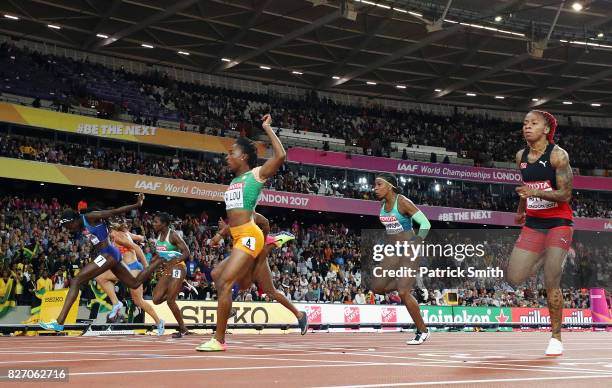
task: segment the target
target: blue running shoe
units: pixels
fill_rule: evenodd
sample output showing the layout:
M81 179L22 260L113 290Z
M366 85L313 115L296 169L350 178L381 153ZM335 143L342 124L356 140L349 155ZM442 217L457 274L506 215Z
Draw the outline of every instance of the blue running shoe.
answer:
M164 334L165 330L165 321L161 319L157 327L157 334L158 336L162 336Z
M64 330L64 325L60 324L56 321L52 321L47 323L41 322L39 324L40 327L46 330L60 332Z

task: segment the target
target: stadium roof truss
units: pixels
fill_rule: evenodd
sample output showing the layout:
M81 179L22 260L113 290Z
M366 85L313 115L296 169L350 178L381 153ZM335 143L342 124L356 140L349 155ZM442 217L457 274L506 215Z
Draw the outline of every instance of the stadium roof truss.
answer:
M2 15L16 16L20 19L0 18L0 34L119 57L239 78L368 96L508 109L524 109L540 105L559 111L610 115L612 108L612 5L610 1L583 1L585 8L580 14L571 9L572 1L538 0L370 0L32 0L28 1L6 0L0 4ZM48 28L49 23L61 28Z

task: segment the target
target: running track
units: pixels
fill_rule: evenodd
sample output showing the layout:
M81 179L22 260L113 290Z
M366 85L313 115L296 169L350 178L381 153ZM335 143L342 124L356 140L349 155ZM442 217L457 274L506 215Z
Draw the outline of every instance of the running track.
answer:
M296 334L233 335L228 337L229 352L221 353L198 353L193 348L208 336L196 335L177 340L168 337L144 336L104 337L0 337L0 368L26 368L69 367L69 382L50 386L109 387L266 387L403 387L418 386L537 387L552 386L574 387L595 386L602 387L612 385L612 332L564 332L565 356L556 358L546 357L542 354L550 334L537 332L479 333L442 333L438 332L424 345L410 347L404 344L410 333L310 333L303 337ZM5 387L22 387L44 386L39 383L10 382Z

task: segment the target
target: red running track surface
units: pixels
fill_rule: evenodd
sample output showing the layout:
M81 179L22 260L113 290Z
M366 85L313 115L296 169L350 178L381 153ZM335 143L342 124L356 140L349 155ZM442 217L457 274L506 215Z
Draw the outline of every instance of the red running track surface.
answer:
M564 332L565 356L552 358L543 355L550 334L534 332L478 333L434 333L429 341L420 346L404 345L411 333L389 333L310 333L303 337L295 334L232 335L228 337L228 351L221 353L198 353L193 348L211 336L195 335L176 340L167 337L145 336L103 337L0 337L0 369L69 367L69 383L47 385L20 382L2 383L6 387L63 386L94 387L250 387L408 387L412 386L487 387L582 387L589 385L595 387L612 386L612 332Z

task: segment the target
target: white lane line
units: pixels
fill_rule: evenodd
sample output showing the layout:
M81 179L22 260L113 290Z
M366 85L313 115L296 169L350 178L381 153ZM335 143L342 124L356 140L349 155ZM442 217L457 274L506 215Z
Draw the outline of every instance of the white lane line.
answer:
M360 385L328 386L312 387L315 388L362 388L385 387L396 387L415 386L438 385L465 384L491 383L514 382L537 381L560 380L586 379L605 378L609 378L609 375L592 375L588 376L578 375L576 376L565 376L545 377L523 378L488 379L472 380L458 380L436 381L407 382L405 383L380 384Z
M201 359L205 358L210 360L219 359L262 360L296 362L324 362L350 364L356 364L371 365L372 361L359 361L337 360L326 360L319 358L313 359L280 358L274 356L283 356L283 354L275 354L266 356L258 355L205 355L200 354L196 355L187 355L183 354L173 355L141 355L135 354L131 357L94 358L64 359L24 360L2 361L0 364L8 364L47 363L80 362L89 361L112 361L137 360L143 360L149 362L156 359ZM104 353L98 354L112 356L112 354ZM286 356L294 356L292 353Z
M529 359L497 360L467 359L463 360L459 359L433 359L409 357L395 356L375 354L345 353L345 355L352 356L377 357L382 358L388 358L400 360L414 360L421 361L412 365L427 366L435 366L439 364L456 364L461 367L472 367L476 364L482 365L501 366L508 366L513 368L522 367L524 371L534 370L535 371L559 371L599 373L609 373L604 370L594 369L574 368L566 367L559 365L530 365L511 363L507 362L528 362L557 361L557 360L541 358L539 359ZM561 358L558 361L566 360ZM507 368L498 368L501 369L509 369ZM592 357L588 359L594 360ZM612 370L608 371L612 373Z
M114 375L137 374L162 373L189 372L203 372L226 371L264 370L273 369L298 369L321 368L359 367L368 366L386 366L386 363L369 363L365 364L324 364L302 365L265 366L259 366L249 367L245 366L233 367L203 368L164 369L144 370L140 369L136 370L110 371L80 372L70 373L70 378L81 376Z

